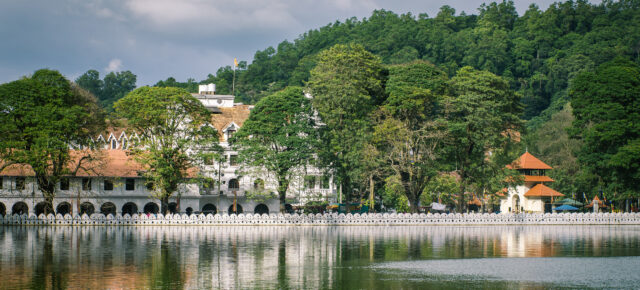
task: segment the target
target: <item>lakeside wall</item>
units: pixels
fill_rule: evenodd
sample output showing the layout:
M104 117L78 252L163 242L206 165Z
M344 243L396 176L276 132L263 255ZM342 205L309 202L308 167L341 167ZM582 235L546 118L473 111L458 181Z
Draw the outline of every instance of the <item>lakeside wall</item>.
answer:
M535 214L458 214L397 214L393 213L353 214L275 214L267 215L249 214L229 215L225 214L207 215L202 214L194 215L178 214L165 216L161 214L155 215L137 214L131 215L110 215L96 214L79 216L64 215L42 215L38 216L14 215L0 216L0 224L7 225L45 225L78 226L127 225L134 226L157 225L210 225L214 226L235 225L379 225L589 225L593 224L606 225L640 225L640 213L557 213Z

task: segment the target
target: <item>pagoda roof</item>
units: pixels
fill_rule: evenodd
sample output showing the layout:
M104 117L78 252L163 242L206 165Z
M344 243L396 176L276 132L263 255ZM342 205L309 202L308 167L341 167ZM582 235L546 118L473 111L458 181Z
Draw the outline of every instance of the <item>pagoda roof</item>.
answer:
M607 206L603 201L599 199L597 195L593 199L590 204L589 204L584 207L591 208L592 208L596 202L598 203L598 207L601 208L606 208Z
M524 194L525 197L561 197L565 195L563 194L558 192L548 187L541 183L536 185Z
M512 169L552 169L552 167L546 164L528 152L523 153L516 161L509 165L507 165L507 168Z
M539 176L525 175L524 177L524 181L527 182L554 182L554 180L548 176Z

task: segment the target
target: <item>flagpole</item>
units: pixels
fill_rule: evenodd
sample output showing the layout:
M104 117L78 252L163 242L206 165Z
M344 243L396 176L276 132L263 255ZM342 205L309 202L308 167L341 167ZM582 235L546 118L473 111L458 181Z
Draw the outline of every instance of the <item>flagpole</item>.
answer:
M236 96L235 95L235 79L237 64L237 58L234 58L233 74L232 87L232 95Z

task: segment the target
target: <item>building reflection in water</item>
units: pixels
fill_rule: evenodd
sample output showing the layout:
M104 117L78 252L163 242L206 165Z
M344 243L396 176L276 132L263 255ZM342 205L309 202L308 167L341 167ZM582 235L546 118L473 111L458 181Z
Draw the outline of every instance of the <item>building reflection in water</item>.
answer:
M263 226L211 227L186 226L153 227L0 227L0 269L6 279L0 279L0 288L200 288L238 288L249 287L272 288L333 288L337 287L378 288L376 273L367 269L372 263L404 260L498 257L609 256L631 256L640 254L640 227L634 226L466 226L454 227L450 226L328 227Z

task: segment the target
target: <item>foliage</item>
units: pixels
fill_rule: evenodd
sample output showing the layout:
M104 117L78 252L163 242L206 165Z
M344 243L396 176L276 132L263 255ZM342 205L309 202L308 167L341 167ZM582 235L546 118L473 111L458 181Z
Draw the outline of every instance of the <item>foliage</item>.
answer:
M394 176L386 177L385 181L384 190L382 197L385 207L394 209L398 212L410 212L409 203L404 192L404 188L395 174Z
M275 176L277 183L277 190L280 201L280 211L284 213L285 200L290 181L295 169L306 166L313 159L313 155L317 148L317 137L311 104L310 100L305 97L301 87L289 87L282 91L261 99L252 111L250 115L241 128L230 140L233 148L239 152L238 158L241 163L246 166L264 169Z
M357 184L364 184L359 180L363 176L362 172L366 166L363 156L365 147L372 125L369 119L370 113L374 111L376 105L381 104L384 99L383 82L384 77L382 64L379 58L368 52L361 45L337 45L327 50L323 51L318 55L316 67L312 70L308 86L309 93L314 97L312 101L322 124L320 128L323 145L319 154L322 164L334 170L334 175L340 185L342 193L346 195L348 202Z
M389 71L389 79L386 84L386 90L389 95L383 107L378 114L378 119L372 135L372 143L376 145L381 153L379 156L383 162L397 177L404 189L404 193L409 201L412 212L417 212L420 199L426 184L442 169L442 141L447 134L442 122L438 117L438 100L443 97L437 94L444 92L447 79L444 72L425 62L416 62L406 65L392 66Z
M42 69L37 71L30 77L0 85L0 131L2 135L0 142L0 171L13 164L26 165L34 171L36 183L45 198L45 213L53 213L52 203L58 183L64 176L73 175L80 169L90 170L89 166L99 153L79 150L91 144L92 137L104 127L104 115L91 94L70 82L57 71ZM76 156L72 156L70 147L74 148Z
M425 194L421 197L421 201L423 205L427 205L433 202L438 202L444 204L453 204L454 200L454 193L458 191L459 187L459 183L454 176L446 174L440 174L428 182L424 188Z
M478 71L470 67L464 67L458 71L457 75L450 80L451 94L443 100L444 114L443 122L447 124L449 140L447 146L447 154L451 164L454 165L461 179L458 194L458 203L459 211L464 211L465 205L465 191L474 189L478 190L495 186L489 183L489 177L503 175L505 165L515 160L514 151L519 132L521 132L523 123L519 117L522 111L519 95L511 90L506 80L487 71Z
M94 70L90 70L79 77L75 81L79 86L87 90L97 97L104 109L110 112L113 112L113 104L135 88L137 76L129 71L111 72L106 75L103 80L100 80L98 71Z
M577 153L578 161L584 170L597 176L599 185L609 192L615 192L630 196L639 196L640 188L640 126L638 122L640 118L640 67L636 64L623 59L617 59L611 62L600 65L595 71L586 71L579 74L572 84L570 91L571 101L575 118L571 130L572 136L582 141L582 145Z
M160 199L162 207L161 212L166 213L168 209L168 198L178 190L178 186L188 178L193 176L196 165L200 164L208 151L216 151L218 135L215 129L209 124L210 118L210 113L200 102L182 89L174 88L142 87L133 91L115 103L114 107L118 116L126 119L129 127L139 134L141 140L130 152L137 162L146 167L146 171L141 174L154 184L154 197Z
M376 10L368 17L360 19L353 17L305 32L293 41L283 41L276 47L270 47L256 52L251 63L237 71L236 82L237 100L253 104L261 98L290 85L301 85L310 78L309 71L314 67L318 53L337 44L357 43L377 56L386 64L398 64L420 59L428 60L442 68L451 77L462 67L470 66L480 70L487 70L504 78L509 82L510 88L520 93L525 107L523 118L527 120L540 116L528 127L533 130L546 121L568 101L567 88L571 80L582 70L591 69L620 55L636 60L640 60L640 6L636 0L606 1L593 5L585 0L555 2L544 10L533 3L521 16L516 15L514 1L500 1L480 5L478 15L456 14L455 9L443 5L435 16L404 14L399 15L390 11ZM230 66L217 71L215 81L220 89L231 83Z
M567 130L575 119L572 113L571 103L567 103L562 110L552 115L550 120L544 123L536 130L527 136L528 151L554 168L548 172L549 176L555 180L553 186L556 190L569 196L575 193L588 192L592 189L590 184L583 182L586 172L582 170L575 155L576 151L582 146L582 141L574 138L570 138Z

